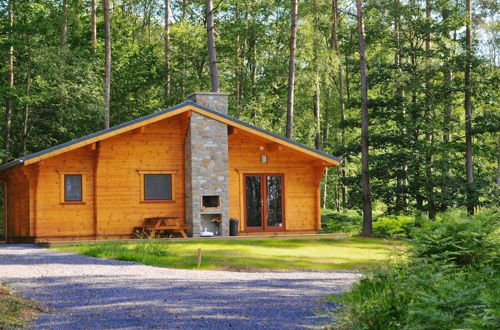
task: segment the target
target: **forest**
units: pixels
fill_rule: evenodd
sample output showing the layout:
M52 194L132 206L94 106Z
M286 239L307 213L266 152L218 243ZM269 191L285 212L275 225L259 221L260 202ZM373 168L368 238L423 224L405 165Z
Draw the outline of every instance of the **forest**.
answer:
M229 93L231 116L322 150L343 159L342 166L330 169L325 176L322 189L323 207L336 210L363 210L364 221L371 221L371 209L390 214L422 213L431 218L450 208L465 207L471 213L480 208L498 205L500 188L500 111L499 104L500 70L498 4L495 0L306 0L205 0L0 0L0 100L3 110L0 155L5 162L180 103L192 92L215 90Z

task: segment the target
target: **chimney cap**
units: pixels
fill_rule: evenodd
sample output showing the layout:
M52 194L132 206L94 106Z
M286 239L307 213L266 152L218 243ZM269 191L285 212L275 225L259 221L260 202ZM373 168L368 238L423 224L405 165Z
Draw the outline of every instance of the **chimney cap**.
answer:
M228 93L220 92L193 92L187 96L188 100L197 95L205 95L222 96L226 96L230 95Z

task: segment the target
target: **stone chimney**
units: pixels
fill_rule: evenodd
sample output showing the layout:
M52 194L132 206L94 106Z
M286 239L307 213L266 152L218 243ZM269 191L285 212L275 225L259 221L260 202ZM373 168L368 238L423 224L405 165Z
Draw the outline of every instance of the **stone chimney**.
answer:
M211 109L227 115L228 109L228 93L202 92L196 92L188 95L188 99L198 104Z
M200 232L206 230L226 237L229 233L229 189L228 166L228 146L227 125L193 111L191 117L185 143L185 179L186 223L191 226L189 234L194 237L200 236ZM221 113L227 114L228 104L228 95L224 93L214 93L198 92L187 96L191 101ZM223 220L217 226L213 219L219 217Z

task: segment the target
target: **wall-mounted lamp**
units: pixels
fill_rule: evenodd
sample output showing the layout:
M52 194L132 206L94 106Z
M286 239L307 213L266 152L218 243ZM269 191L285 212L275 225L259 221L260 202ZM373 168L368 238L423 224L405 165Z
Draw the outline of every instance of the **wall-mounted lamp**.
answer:
M263 164L267 164L268 162L268 158L266 154L262 154L261 157L261 163Z

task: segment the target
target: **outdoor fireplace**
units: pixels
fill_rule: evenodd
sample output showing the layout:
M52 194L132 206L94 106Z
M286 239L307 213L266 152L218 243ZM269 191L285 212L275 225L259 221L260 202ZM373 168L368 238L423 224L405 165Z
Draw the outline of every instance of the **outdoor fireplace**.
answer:
M220 211L221 209L220 200L220 196L216 195L204 195L203 197L202 195L201 207L201 211L204 212L209 212Z

